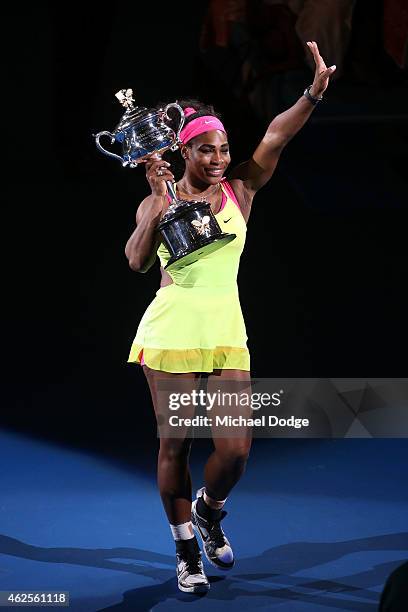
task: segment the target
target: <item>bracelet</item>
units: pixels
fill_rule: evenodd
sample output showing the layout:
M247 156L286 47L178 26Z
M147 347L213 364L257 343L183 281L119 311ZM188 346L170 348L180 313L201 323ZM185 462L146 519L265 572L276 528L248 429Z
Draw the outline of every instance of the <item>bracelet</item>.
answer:
M303 93L303 94L313 105L317 105L323 98L323 96L322 96L319 98L315 97L310 94L310 90L312 86L313 85L309 85L305 90Z

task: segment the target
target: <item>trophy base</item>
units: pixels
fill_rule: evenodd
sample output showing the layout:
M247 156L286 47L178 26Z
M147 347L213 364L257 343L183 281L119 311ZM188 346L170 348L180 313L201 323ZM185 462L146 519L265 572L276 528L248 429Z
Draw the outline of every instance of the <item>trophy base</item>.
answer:
M181 268L196 262L201 257L209 254L221 248L236 238L236 234L228 234L224 233L218 237L209 239L207 243L202 243L193 250L170 258L164 269L167 270L173 270Z

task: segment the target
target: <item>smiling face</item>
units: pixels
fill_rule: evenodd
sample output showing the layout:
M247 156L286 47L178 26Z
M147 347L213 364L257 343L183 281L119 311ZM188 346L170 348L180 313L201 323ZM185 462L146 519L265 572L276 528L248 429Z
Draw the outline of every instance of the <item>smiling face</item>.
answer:
M181 151L186 163L186 173L191 183L195 183L214 184L218 183L224 174L231 160L229 150L227 135L221 130L213 130L199 135L192 139L188 144L183 146Z

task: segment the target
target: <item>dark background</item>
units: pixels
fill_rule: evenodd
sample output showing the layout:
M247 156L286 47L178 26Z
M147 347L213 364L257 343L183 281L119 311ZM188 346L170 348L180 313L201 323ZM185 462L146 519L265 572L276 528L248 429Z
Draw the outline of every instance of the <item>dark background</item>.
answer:
M1 417L3 426L121 453L138 452L133 440L153 440L155 429L149 394L141 368L125 362L142 313L153 298L159 283L159 264L145 276L131 271L123 252L133 228L137 205L149 192L143 168L126 169L98 152L91 134L115 128L123 112L114 95L122 87L132 87L137 101L142 107L191 95L214 104L222 113L230 136L233 164L249 157L268 126L244 98L238 99L231 92L223 57L200 55L199 38L208 3L178 2L161 6L127 1L106 8L96 2L9 8L5 27L11 38L7 56L8 81L5 99L8 109L2 119L11 133L4 144L10 161L5 174L3 242L4 302L8 307L4 322L4 400ZM378 40L371 55L378 77L357 82L346 77L332 84L307 125L288 146L270 183L256 195L249 223L247 243L241 262L239 281L242 308L246 322L254 377L402 377L406 375L407 313L406 279L407 265L407 73L397 68L381 47L381 28L378 24ZM286 95L281 111L296 101L314 77L305 65L293 81L293 91ZM359 3L350 54L364 46L366 5ZM369 19L380 19L381 3L371 3L378 8Z

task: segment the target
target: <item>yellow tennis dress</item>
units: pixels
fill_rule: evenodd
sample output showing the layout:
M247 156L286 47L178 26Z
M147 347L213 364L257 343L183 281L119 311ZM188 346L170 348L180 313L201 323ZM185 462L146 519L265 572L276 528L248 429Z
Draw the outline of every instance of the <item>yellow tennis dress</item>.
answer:
M247 335L239 299L237 280L240 257L244 247L246 235L246 224L232 188L224 178L221 182L223 199L220 211L215 215L222 231L236 234L236 238L218 250L200 258L191 264L179 269L168 271L174 282L159 289L142 317L130 350L128 363L145 364L152 369L174 373L193 372L211 372L215 369L231 369L250 370L250 357L247 345ZM163 267L167 264L171 254L161 243L157 252Z

